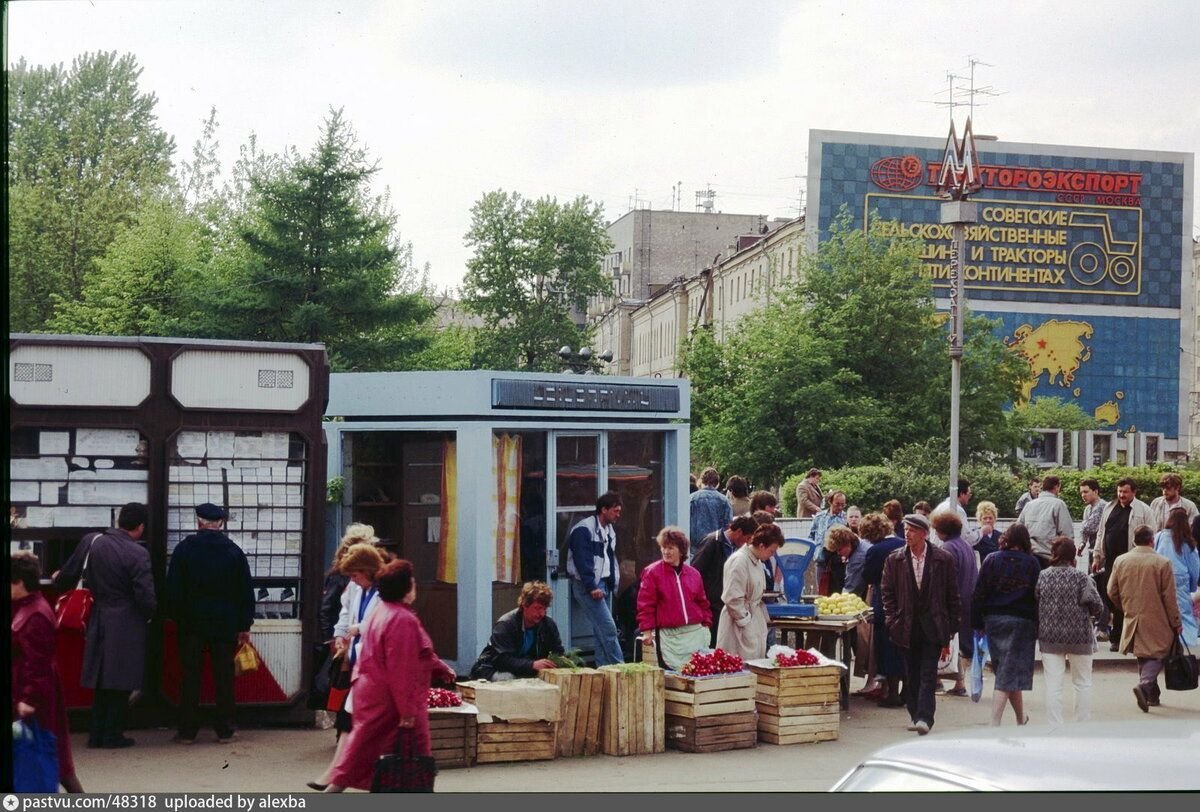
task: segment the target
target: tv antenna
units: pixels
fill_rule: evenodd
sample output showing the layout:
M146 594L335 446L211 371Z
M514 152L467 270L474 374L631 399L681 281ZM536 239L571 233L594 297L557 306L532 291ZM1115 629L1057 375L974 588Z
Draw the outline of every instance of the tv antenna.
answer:
M967 67L960 69L967 73L956 73L948 70L945 75L947 86L946 90L937 92L939 96L944 93L948 96L946 101L931 101L934 105L948 108L952 121L955 108L967 106L969 117L973 118L976 107L986 106L985 103L975 101L977 96L995 97L1007 93L989 85L976 87L975 66L994 67L992 63L987 63L972 55L968 57ZM965 96L966 101L958 100Z
M695 210L707 213L712 213L715 205L716 192L711 189L711 184L706 184L706 189L702 191L695 191Z

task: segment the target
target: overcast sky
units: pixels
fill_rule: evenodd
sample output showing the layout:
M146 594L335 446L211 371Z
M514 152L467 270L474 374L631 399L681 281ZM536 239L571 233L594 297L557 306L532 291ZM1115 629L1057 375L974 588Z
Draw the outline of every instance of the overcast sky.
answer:
M976 86L1004 91L976 109L976 130L1009 141L1200 152L1200 4L1194 0L1053 2L894 2L712 2L708 0L505 2L184 1L20 0L9 5L7 54L37 64L67 63L84 51L133 52L142 68L141 87L158 95L158 120L176 139L176 158L188 156L210 107L216 106L226 169L251 131L270 152L292 144L307 152L330 106L341 107L380 166L380 189L390 189L402 234L439 289L459 284L470 252L462 245L471 206L485 191L500 189L567 200L584 193L603 204L609 221L626 213L633 203L671 209L674 184L682 182L682 209L693 209L696 191L711 183L722 211L792 217L798 212L810 128L944 137L948 124L946 72L965 73L969 55L990 63L976 68Z

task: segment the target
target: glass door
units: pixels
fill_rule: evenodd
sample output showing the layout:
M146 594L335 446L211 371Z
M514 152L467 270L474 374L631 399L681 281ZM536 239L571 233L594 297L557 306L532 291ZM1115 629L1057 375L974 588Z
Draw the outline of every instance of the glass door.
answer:
M555 595L552 614L564 637L564 645L590 651L592 647L592 631L586 620L571 610L571 583L567 574L568 540L569 531L576 523L594 512L596 500L606 486L602 461L601 433L554 432L551 439L552 449L548 466L552 495L548 508L551 514L548 518L553 528L557 555L552 554L549 572Z

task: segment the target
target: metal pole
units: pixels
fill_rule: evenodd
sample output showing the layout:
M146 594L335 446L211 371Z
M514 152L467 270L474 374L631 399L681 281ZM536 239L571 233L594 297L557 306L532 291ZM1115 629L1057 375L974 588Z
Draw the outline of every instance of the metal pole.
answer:
M966 225L978 221L978 205L961 200L956 200L942 204L940 215L941 223L954 225L950 261L950 316L949 353L951 361L951 399L950 432L949 485L948 491L951 507L956 503L958 490L960 445L961 360L963 353L964 333L963 326L965 303L964 268L966 256Z

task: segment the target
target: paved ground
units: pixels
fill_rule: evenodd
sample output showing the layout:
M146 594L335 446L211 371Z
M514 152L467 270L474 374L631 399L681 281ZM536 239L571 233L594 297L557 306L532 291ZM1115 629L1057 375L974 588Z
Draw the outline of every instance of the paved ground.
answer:
M656 791L703 792L728 791L823 791L859 760L880 746L916 736L903 730L908 721L904 709L884 709L854 696L842 717L838 741L783 747L761 744L755 749L712 754L691 754L668 750L663 754L620 758L604 756L443 770L438 779L438 792L575 792ZM193 747L170 743L172 731L164 729L132 731L138 745L122 751L87 750L83 734L73 736L78 772L87 791L306 792L305 782L319 776L333 753L333 731L294 729L242 729L240 741L220 746L207 730ZM1131 690L1136 681L1136 662L1106 650L1099 655L1094 673L1093 718L1112 721L1147 719L1136 705ZM937 723L931 737L948 731L985 728L990 718L990 673L980 703L964 698L938 696ZM1163 692L1163 706L1151 709L1150 718L1189 719L1200 725L1200 692ZM1026 706L1034 725L1044 720L1042 673L1038 669ZM1071 690L1068 680L1066 691L1069 718ZM863 680L855 678L851 687L858 689ZM1010 711L1004 726L1014 724Z

